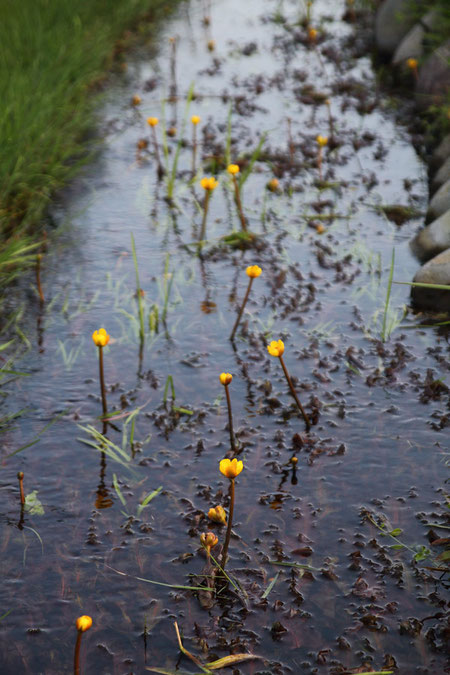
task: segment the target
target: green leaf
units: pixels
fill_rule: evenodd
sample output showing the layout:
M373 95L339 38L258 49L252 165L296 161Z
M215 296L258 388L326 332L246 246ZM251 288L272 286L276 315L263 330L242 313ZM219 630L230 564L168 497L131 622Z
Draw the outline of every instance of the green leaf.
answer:
M137 516L139 517L140 516L143 509L147 507L152 500L161 492L163 486L159 486L158 488L154 490L146 496L144 500L139 504L137 511Z
M41 502L37 497L38 492L35 490L25 496L25 510L31 515L44 515L45 512Z
M254 659L262 658L262 657L251 654L240 653L242 654L237 654L226 656L215 661L207 663L207 667L213 670L230 666L246 661Z
M399 528L396 528L392 530L388 533L392 536L394 536L396 537L402 534L403 530Z
M403 549L406 547L402 544L394 544L396 545L391 545L390 548L397 550Z
M281 572L279 571L271 581L261 597L262 599L266 599L274 586Z

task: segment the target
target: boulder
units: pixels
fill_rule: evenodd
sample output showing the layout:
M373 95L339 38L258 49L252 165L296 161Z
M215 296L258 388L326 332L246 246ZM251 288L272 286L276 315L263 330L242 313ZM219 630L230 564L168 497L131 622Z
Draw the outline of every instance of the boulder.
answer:
M436 167L441 165L444 162L450 157L450 133L444 137L438 146L434 151L431 158L431 164Z
M450 285L450 249L448 249L433 258L420 268L414 277L414 282L419 283ZM411 294L413 303L417 308L438 311L450 312L450 291L439 289L435 289L420 287L412 287Z
M412 10L412 4L410 0L385 0L379 8L376 15L375 28L375 38L378 49L385 54L392 55L402 40L415 24L417 19ZM425 4L420 1L419 4Z
M419 69L419 73L415 89L416 103L420 110L425 110L432 105L442 105L445 101L450 91L450 40L449 40L435 50Z
M428 260L432 257L450 248L450 209L424 228L418 233L411 243L411 247L415 255L421 260Z
M435 192L442 185L446 182L450 180L450 155L445 162L441 166L433 178L432 183L432 191Z
M405 65L408 58L414 58L419 59L423 53L423 39L425 35L425 28L420 24L416 24L407 34L402 40L396 49L392 61L393 65Z
M438 218L448 211L450 208L450 180L447 180L436 192L433 196L430 202L428 210L427 219L430 220L434 218Z

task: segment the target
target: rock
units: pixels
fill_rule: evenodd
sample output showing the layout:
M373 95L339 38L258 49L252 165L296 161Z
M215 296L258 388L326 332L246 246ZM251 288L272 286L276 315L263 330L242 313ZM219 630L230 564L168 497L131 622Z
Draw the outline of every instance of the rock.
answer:
M441 185L450 180L450 155L445 162L441 166L433 178L432 183L432 192L436 191Z
M417 19L412 10L412 3L408 0L385 0L379 8L377 12L375 26L375 36L377 45L379 50L387 54L392 55L401 41L414 25ZM424 4L422 1L415 4Z
M429 261L419 269L415 276L413 281L417 283L424 283L450 285L450 249L448 249ZM450 291L444 290L419 287L412 287L411 294L413 303L417 308L450 312Z
M434 151L431 158L431 164L434 166L438 166L445 162L450 155L450 133L444 137L438 146Z
M423 39L425 35L425 28L420 24L416 24L407 34L402 40L395 51L392 61L394 65L406 64L407 58L415 58L417 59L423 55Z
M419 69L419 73L416 85L416 103L420 110L425 110L432 105L442 105L445 101L446 97L450 91L450 39L446 43L437 48Z
M421 260L428 260L432 257L450 248L450 211L447 212L422 229L416 236L411 243L411 247L415 255Z
M433 196L430 202L428 210L427 219L429 220L434 218L438 218L448 211L450 208L450 180L447 180L437 191Z

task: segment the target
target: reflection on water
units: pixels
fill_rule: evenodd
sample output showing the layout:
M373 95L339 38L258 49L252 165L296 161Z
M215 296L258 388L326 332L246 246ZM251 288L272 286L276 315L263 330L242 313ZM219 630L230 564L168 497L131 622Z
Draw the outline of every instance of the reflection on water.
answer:
M428 547L441 533L449 390L437 383L449 371L446 333L410 328L420 320L401 311L409 296L405 286L394 287L386 317L389 340L380 342L392 248L396 251L395 279L408 281L417 267L407 244L421 219L398 225L388 220L379 206L399 203L422 210L426 202L426 174L407 137L379 90L368 57L356 55L355 26L343 23L344 3L315 2L311 12L318 39L311 44L297 2L217 0L210 9L197 2L186 3L159 35L160 52L148 59L144 48L109 92L99 118L105 142L101 156L53 207L61 232L40 266L46 304L31 303L21 325L24 355L13 367L28 374L4 385L4 414L23 411L2 433L2 610L3 673L71 673L77 615L92 615L94 625L82 640L84 673L143 673L146 666L195 672L197 667L179 654L173 623L179 622L185 646L204 663L233 653L252 652L262 659L236 665L235 673L339 673L398 667L402 673L443 672L442 580L412 559L416 544ZM230 372L235 437L245 468L236 480L236 503L227 570L236 581L205 611L192 591L150 584L137 578L178 586L197 586L205 561L198 536L211 528L223 543L224 528L207 520L208 509L219 504L228 507L228 485L217 466L229 450L228 414L219 373ZM249 230L258 236L249 247L223 243L223 237L241 229L231 181L225 170L228 160L252 169L240 190ZM104 357L109 409L118 413L103 430L103 440L85 430L90 425L101 433L97 354L90 335L102 325L112 336ZM278 363L265 349L270 339L285 341L285 361L300 399L316 423L307 434ZM211 198L204 247L198 252L203 196L199 178L215 174L220 182ZM258 263L264 272L255 282L233 345L228 339L247 285L246 266ZM36 489L44 514L21 511L16 474L23 470L27 495ZM146 118L158 116L157 139L167 175L159 181L155 161ZM410 549L399 549L372 524L366 513L375 519L382 515ZM135 237L145 334L142 343L130 234ZM322 183L318 179L316 135L330 136L322 158ZM197 128L196 179L192 181L192 117L202 118ZM164 198L177 152L178 160L172 205ZM186 112L186 95L193 82L194 97ZM274 176L280 182L273 192L265 187ZM141 96L141 104L129 106L134 94ZM259 155L251 157L265 133ZM38 437L38 442L11 456Z

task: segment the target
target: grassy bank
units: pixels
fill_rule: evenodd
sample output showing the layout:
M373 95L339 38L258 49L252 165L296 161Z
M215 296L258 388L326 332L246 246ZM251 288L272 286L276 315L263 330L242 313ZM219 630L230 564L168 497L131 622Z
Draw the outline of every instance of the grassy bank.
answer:
M20 259L31 252L23 248L39 235L40 223L52 194L65 183L79 167L86 153L86 131L92 123L92 113L95 103L95 86L112 65L123 41L119 41L126 29L136 27L140 18L146 30L175 5L179 0L10 0L4 0L0 30L0 87L2 106L0 121L0 284L7 282L15 272L9 263L15 257Z

